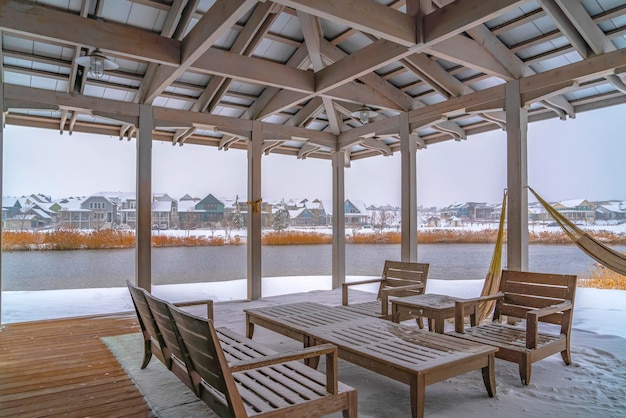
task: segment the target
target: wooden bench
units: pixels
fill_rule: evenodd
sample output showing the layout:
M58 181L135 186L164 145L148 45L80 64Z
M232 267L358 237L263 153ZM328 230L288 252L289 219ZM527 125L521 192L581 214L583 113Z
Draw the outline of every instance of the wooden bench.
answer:
M573 309L577 277L573 275L562 275L503 270L501 279L500 292L496 295L464 300L456 302L455 331L447 334L457 337L498 347L497 358L518 363L521 380L525 386L530 383L532 363L560 352L566 365L571 364L570 339ZM463 312L482 302L497 299L492 322L464 329ZM525 319L525 327L522 328L501 323L503 316ZM560 333L539 332L539 322L554 324L560 327Z
M172 363L171 354L168 350L165 342L148 303L145 290L136 286L129 281L126 282L130 293L144 340L144 356L141 367L142 370L149 364L153 354L171 371ZM213 318L213 300L197 300L195 301L173 303L177 306L186 306L207 305L207 318Z
M489 397L496 393L494 363L496 347L466 341L346 310L341 307L333 307L307 302L260 308L245 309L248 335L253 335L255 324L303 342L306 347L330 343L338 347L340 358L409 385L412 417L424 417L425 390L427 385L480 368ZM316 363L312 361L311 366L316 368Z
M160 341L157 357L184 383L201 399L220 416L241 417L258 415L269 416L321 416L341 411L345 417L357 417L357 394L355 390L339 382L337 378L337 348L330 345L288 353L278 353L254 341L225 328L214 329L212 320L196 317L187 313L135 286L129 286L132 295L141 301L142 294L146 304L140 304L142 315L153 319L151 327L156 336L155 340ZM323 374L306 366L297 360L313 359L322 355L326 356L327 374ZM215 381L215 372L220 377Z
M403 297L424 294L428 275L429 267L429 263L400 262L396 261L386 260L384 266L381 278L345 283L342 284L342 305L347 309L367 315L384 318L385 319L391 319L391 307L389 301L389 296ZM349 287L370 283L380 283L377 297L375 301L354 304L349 305ZM421 318L416 318L421 329L424 327Z

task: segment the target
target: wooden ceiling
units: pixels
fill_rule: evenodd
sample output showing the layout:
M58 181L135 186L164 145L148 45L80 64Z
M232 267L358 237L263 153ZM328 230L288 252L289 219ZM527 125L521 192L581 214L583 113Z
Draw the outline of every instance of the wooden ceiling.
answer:
M421 148L441 141L466 139L468 135L506 127L504 84L519 79L523 101L529 108L529 122L550 118L573 118L579 112L626 102L626 85L621 77L626 71L626 1L618 0L376 0L69 0L14 1L0 0L0 28L2 35L4 113L5 123L74 132L88 132L128 139L136 136L140 103L153 105L154 139L179 144L197 144L244 150L255 120L262 122L263 152L329 159L333 150L345 150L349 160L399 151L399 119L408 116L411 138ZM120 67L97 79L74 61L97 48ZM378 114L365 124L353 114L366 105Z

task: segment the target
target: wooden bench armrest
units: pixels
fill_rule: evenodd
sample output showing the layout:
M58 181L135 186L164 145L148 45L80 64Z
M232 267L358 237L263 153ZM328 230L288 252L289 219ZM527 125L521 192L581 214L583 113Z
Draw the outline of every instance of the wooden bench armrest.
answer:
M529 349L535 349L536 347L538 336L538 328L539 318L552 314L569 310L573 308L571 301L564 301L566 302L534 310L528 311L526 314L526 347Z
M207 309L207 319L214 319L213 302L213 300L208 299L210 300L199 300L193 301L175 302L171 304L177 307L186 307L190 306L205 305L206 303Z
M231 363L230 366L231 373L255 369L288 362L301 360L318 357L326 355L326 388L329 393L334 394L338 393L338 350L336 346L331 344L320 344L322 345L313 346L294 351L273 354L258 358L254 358Z
M472 315L478 318L478 307L480 303L503 298L505 295L501 292L495 293L497 294L478 297L476 298L455 300L455 331L458 333L464 333L464 315L467 307L472 307L474 311Z
M346 306L347 304L348 306L348 290L349 286L359 285L364 284L377 283L382 282L383 278L377 278L375 279L370 279L353 282L342 283L342 305Z

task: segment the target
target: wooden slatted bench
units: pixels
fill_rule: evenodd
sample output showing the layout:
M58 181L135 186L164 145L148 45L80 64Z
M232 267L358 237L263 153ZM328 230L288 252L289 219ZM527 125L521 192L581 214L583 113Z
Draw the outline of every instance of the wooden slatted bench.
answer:
M354 389L337 381L337 348L331 345L311 348L290 353L278 353L254 341L225 328L214 329L212 320L196 317L176 308L171 304L152 295L144 290L129 284L133 300L146 300L135 304L142 307L136 311L141 322L150 323L145 328L144 339L150 347L157 341L155 354L167 367L201 399L220 416L244 417L257 415L270 416L321 416L340 411L347 417L357 417L357 394ZM326 375L306 366L298 360L308 360L322 355L326 356ZM150 359L145 356L142 368L146 367ZM175 315L182 328L174 319ZM189 333L191 327L194 331Z

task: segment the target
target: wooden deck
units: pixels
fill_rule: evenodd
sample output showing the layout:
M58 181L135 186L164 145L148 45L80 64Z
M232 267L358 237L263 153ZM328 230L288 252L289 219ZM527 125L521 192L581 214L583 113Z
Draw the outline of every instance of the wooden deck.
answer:
M107 315L6 324L0 332L0 417L86 417L156 417L142 395L105 344L101 341L101 337L127 334L141 331L134 312ZM245 301L222 302L215 304L216 326L227 327L241 334L245 333L245 309L287 303L303 302L308 300L341 303L340 289L269 297L249 302ZM355 291L354 299L359 302L368 300L375 296L363 292ZM202 306L185 309L199 316L206 316L206 308ZM271 340L284 338L268 331Z
M0 416L21 418L57 416L76 417L150 417L154 416L138 389L100 338L140 331L135 315L121 314L95 317L87 317L13 324L5 325L0 334Z

